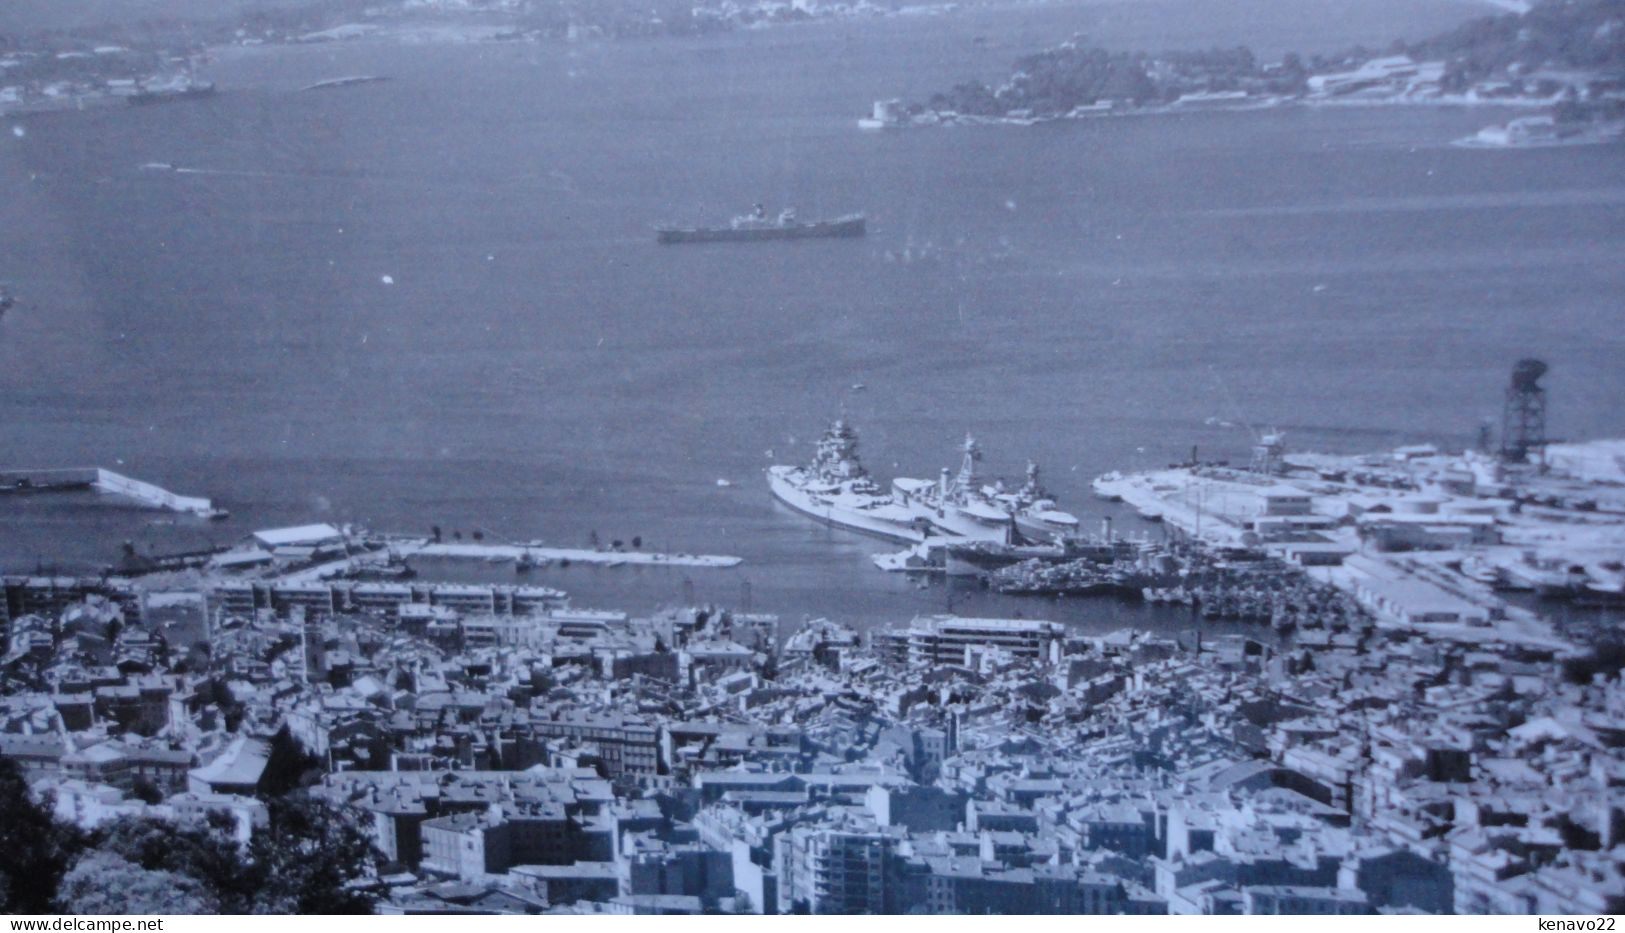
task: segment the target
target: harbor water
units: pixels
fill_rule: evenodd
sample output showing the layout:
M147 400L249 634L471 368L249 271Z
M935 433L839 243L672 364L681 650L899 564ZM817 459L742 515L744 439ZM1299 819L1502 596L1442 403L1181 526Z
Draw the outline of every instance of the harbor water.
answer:
M1619 145L1488 152L1449 144L1513 114L1492 108L1301 108L864 133L855 126L875 97L921 98L966 78L1000 79L1016 56L1082 31L1101 45L1141 48L1249 44L1266 56L1427 34L1481 12L1482 4L1318 1L1278 18L1263 4L1223 0L1235 15L1188 16L1199 0L1158 4L1076 3L751 31L707 39L574 43L353 43L221 51L205 69L221 90L213 99L8 119L0 141L0 272L21 299L0 325L0 469L98 464L229 508L218 524L101 504L84 495L0 499L0 570L108 564L124 540L156 553L230 541L263 526L334 520L395 532L459 531L569 545L640 537L644 547L743 556L733 571L555 567L530 578L571 591L582 605L641 610L688 595L787 615L823 615L862 626L942 610L1178 628L1189 614L1098 600L1058 603L958 592L875 571L867 557L888 545L814 525L770 500L762 472L770 463L803 461L832 416L846 414L874 474L934 477L968 429L982 442L988 471L1016 478L1032 456L1063 505L1092 527L1113 508L1088 495L1094 475L1201 455L1245 459L1255 429L1284 429L1289 447L1353 451L1423 440L1463 446L1498 409L1511 362L1530 354L1550 362L1550 431L1568 439L1625 435L1625 162ZM655 225L719 222L759 201L812 219L863 210L870 224L863 239L658 247ZM308 93L300 88L350 74L392 79ZM1161 534L1120 514L1119 529ZM1181 22L1225 23L1196 36ZM496 565L445 573L508 574Z

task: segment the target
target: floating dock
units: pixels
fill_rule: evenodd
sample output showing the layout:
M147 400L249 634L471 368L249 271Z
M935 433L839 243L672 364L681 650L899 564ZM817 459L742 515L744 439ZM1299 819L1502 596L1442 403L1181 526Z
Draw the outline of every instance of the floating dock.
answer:
M176 494L150 483L134 479L100 467L74 467L53 469L0 471L0 492L44 492L89 489L119 495L145 506L213 518L223 517L225 513L215 508L209 499Z

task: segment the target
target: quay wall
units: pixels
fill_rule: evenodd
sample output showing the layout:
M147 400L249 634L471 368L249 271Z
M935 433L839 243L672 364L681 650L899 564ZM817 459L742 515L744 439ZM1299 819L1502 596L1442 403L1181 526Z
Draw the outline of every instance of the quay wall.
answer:
M105 491L121 494L153 506L180 512L202 513L210 510L212 506L210 499L179 495L147 482L138 480L101 468L95 468L96 487Z
M89 488L124 496L148 506L180 512L199 514L209 513L213 505L209 499L176 494L151 483L139 480L99 467L71 467L64 468L0 471L0 491L54 491Z
M0 471L0 488L11 490L16 489L30 489L39 490L85 488L92 487L98 482L100 472L96 467L68 468Z

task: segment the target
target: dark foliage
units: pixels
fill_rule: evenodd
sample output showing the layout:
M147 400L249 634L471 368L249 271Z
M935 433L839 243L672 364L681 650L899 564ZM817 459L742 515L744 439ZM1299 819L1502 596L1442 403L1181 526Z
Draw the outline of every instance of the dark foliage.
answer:
M191 878L168 871L146 869L108 852L90 850L81 856L63 878L57 898L59 909L74 914L196 914L213 912L213 907L199 883Z
M9 914L39 914L51 911L56 891L80 844L77 833L56 823L47 806L33 799L21 769L10 759L0 758L0 911Z
M134 798L149 804L156 804L162 802L164 795L162 790L151 780L143 776L138 776L133 780L130 795Z
M253 905L256 913L291 914L370 914L375 898L364 886L377 870L377 855L366 835L346 816L323 801L302 794L270 800L270 826L256 832L248 854L261 883Z
M1598 674L1608 677L1618 676L1621 670L1625 668L1625 641L1607 640L1597 644L1585 655L1567 660L1563 664L1564 675L1569 682L1577 684L1588 684Z
M222 812L200 825L184 825L153 817L126 817L87 834L55 821L47 803L34 800L16 762L0 756L0 911L11 914L136 912L141 913L370 913L376 898L371 886L380 861L368 838L344 812L301 792L268 800L269 824L258 828L247 848L237 844L233 820Z
M1355 67L1380 53L1359 46L1334 56L1316 56L1307 64L1296 54L1287 54L1279 64L1261 64L1247 47L1166 51L1154 56L1067 44L1018 59L1008 82L996 91L979 82L963 83L928 100L930 109L980 116L996 116L1023 109L1040 115L1059 114L1104 100L1133 105L1170 101L1192 92L1244 91L1254 94L1292 95L1304 92L1309 74ZM1442 35L1414 43L1398 41L1379 54L1405 54L1419 60L1444 60L1447 64L1443 87L1457 93L1478 81L1494 77L1515 77L1541 68L1576 69L1609 73L1625 71L1625 0L1543 0L1528 13L1482 17Z
M1447 60L1453 71L1470 81L1505 73L1510 69L1528 69L1544 67L1596 70L1625 69L1625 0L1544 0L1525 14L1509 14L1479 18L1441 35L1413 44L1400 44L1404 52L1418 58Z
M115 856L145 871L168 873L193 880L201 889L206 911L221 913L246 913L251 911L256 893L261 884L258 874L247 862L230 832L229 818L214 817L205 826L184 826L165 820L149 818L128 818L119 820L100 830L93 844L98 851Z

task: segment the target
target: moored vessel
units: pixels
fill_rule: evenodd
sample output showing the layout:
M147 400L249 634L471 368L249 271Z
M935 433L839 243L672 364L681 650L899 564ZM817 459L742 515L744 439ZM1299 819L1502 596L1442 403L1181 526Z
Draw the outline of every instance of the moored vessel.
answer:
M1026 472L1026 482L1016 494L1015 504L1015 519L1018 533L1027 540L1035 542L1049 542L1076 536L1079 530L1079 522L1076 516L1059 508L1052 495L1041 485L1039 465L1029 459Z
M986 541L967 541L947 544L943 548L943 565L948 576L980 576L1027 560L1044 560L1057 561L1066 558L1066 549L1059 545L1009 545Z
M924 540L929 526L921 520L914 510L885 494L869 476L858 457L857 433L843 420L837 420L819 441L814 460L806 467L776 465L768 468L767 476L770 489L776 498L797 511L830 525L893 541L914 544Z
M139 90L125 98L128 104L137 106L177 100L195 99L212 96L216 93L216 86L211 82L200 82L186 78L159 83L149 83L142 86Z
M662 244L851 237L862 237L866 231L866 218L861 214L850 214L827 220L797 221L794 210L786 209L775 218L768 217L764 207L758 203L751 214L734 218L726 227L660 227L656 229L657 241Z
M977 470L983 454L973 436L967 435L961 447L962 459L959 473L951 477L945 468L937 485L917 485L918 493L910 498L925 517L943 534L978 541L990 541L1005 544L1050 544L1078 533L1077 517L1058 508L1054 498L1040 485L1038 464L1028 461L1025 485L1013 492L1007 491L1001 480L985 485Z
M961 465L958 473L952 476L945 467L935 487L924 486L915 504L921 515L942 534L972 540L1014 544L1014 521L1011 513L995 504L982 490L978 467L983 455L973 436L967 434L961 448Z

